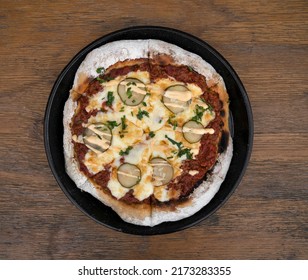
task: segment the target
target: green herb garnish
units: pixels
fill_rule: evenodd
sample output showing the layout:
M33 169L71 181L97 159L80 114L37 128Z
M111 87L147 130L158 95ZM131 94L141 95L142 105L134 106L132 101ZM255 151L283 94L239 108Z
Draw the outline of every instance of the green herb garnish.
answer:
M144 102L142 102L143 106L147 106L146 102L142 101Z
M149 117L149 113L147 111L141 110L139 107L139 110L137 114L137 117L140 121L143 117L144 116L145 116Z
M197 104L194 111L195 113L195 115L191 120L199 122L197 121L201 121L202 118L204 113L207 110L204 107L200 106Z
M180 158L182 155L186 155L187 160L188 159L192 159L192 155L191 150L192 149L187 148L179 150L178 155Z
M178 148L177 156L180 157L185 154L187 159L192 159L192 156L191 149L187 148L184 148L182 142L178 142L174 140L166 135L165 134L165 138L167 138L172 144L177 146Z
M214 110L212 106L208 103L207 104L206 100L201 97L200 99L205 103L206 103L208 107L204 110L207 110L211 112Z
M100 67L96 69L96 72L99 74L103 72L105 72L105 68L104 67Z
M127 86L133 85L136 86L136 83L134 82L130 82L126 84L128 85Z
M190 72L194 72L194 71L193 67L189 66L187 66L187 67Z
M152 131L151 132L150 130L149 135L152 139L155 135L156 134Z
M124 151L121 150L119 153L121 156L128 155L131 149L133 149L133 147L132 146L128 146L126 150Z
M208 108L205 109L208 110L211 112L213 111L213 107L209 104L207 102Z
M165 138L167 138L172 144L177 146L179 150L181 148L182 144L182 142L178 142L174 140L166 135L165 134Z
M99 77L97 77L96 80L100 82L101 83L103 83L107 81L103 79L102 79Z
M119 124L115 121L107 121L108 126L111 130L112 129L115 127L119 126L121 124Z
M129 88L128 86L128 88L126 92L128 99L130 99L132 97L133 93L130 86Z
M174 116L171 117L170 116L167 122L169 122L167 123L173 126L173 130L175 130L178 125L177 121L174 120L173 122L172 118L176 117Z
M107 103L106 101L107 106L110 106L108 107L112 106L112 104L114 100L113 92L112 91L108 91L107 96Z
M124 115L121 119L122 130L125 130L127 127L126 120L126 116Z
M125 108L123 107L121 107L120 112L124 112Z

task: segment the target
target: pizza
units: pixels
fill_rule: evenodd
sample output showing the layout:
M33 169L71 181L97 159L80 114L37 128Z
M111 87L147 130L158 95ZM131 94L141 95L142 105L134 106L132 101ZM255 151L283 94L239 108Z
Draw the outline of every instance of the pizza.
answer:
M227 173L232 156L232 139L229 132L229 99L223 79L214 68L199 56L174 45L158 40L124 40L108 43L90 52L81 64L76 73L73 85L64 109L64 151L66 171L78 188L89 193L111 208L126 222L146 226L154 226L164 222L184 219L199 211L212 199L219 189Z

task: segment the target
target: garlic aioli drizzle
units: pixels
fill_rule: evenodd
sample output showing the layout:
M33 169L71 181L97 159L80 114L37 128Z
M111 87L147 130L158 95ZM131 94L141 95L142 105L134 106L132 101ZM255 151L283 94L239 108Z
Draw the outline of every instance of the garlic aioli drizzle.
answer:
M91 144L97 146L101 147L105 150L109 148L110 144L110 140L106 139L104 136L112 137L110 133L106 133L96 128L96 125L92 124L88 126L88 129L95 133L97 135L90 135L85 137L86 141ZM90 149L99 154L103 153L103 152L95 148L90 145L85 143L86 146ZM103 137L98 137L101 136Z
M137 178L141 178L140 177L132 174L123 172L121 171L117 171L118 174L123 175L127 177Z
M203 134L214 134L214 129L210 128L195 128L183 127L182 130L185 133L191 133L200 135Z
M187 102L187 101L191 100L192 96L192 95L191 91L179 91L167 90L164 95L166 97L175 100L183 102Z

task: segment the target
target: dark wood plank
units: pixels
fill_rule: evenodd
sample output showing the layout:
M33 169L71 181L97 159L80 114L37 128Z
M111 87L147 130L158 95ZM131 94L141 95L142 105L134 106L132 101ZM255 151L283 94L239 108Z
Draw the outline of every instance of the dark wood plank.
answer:
M1 104L0 171L1 184L0 193L0 259L157 259L308 259L307 243L308 145L307 59L308 51L307 17L308 9L306 1L155 1L139 1L133 5L130 1L10 1L4 0L0 2L0 54ZM239 74L248 92L254 113L255 129L254 149L249 167L243 181L228 202L210 218L187 230L167 235L146 237L129 235L112 231L93 222L72 205L59 188L49 169L44 150L43 139L43 120L46 103L53 84L61 70L80 49L99 37L115 30L135 25L160 25L181 29L205 40L222 53Z

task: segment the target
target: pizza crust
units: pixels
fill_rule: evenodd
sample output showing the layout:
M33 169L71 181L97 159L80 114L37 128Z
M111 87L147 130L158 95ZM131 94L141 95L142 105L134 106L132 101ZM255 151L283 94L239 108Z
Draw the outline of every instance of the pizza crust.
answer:
M127 204L119 200L116 200L109 195L105 193L101 190L97 188L90 181L86 181L81 187L81 189L89 193L105 204L105 205L110 207L125 221L129 223L146 226L151 226L151 209L150 205L146 204Z
M123 40L109 43L101 47L90 52L77 70L70 96L65 104L63 121L64 129L64 137L63 135L65 163L67 173L80 189L89 193L111 208L126 222L138 225L149 226L154 226L163 222L170 221L176 221L190 216L197 212L207 204L214 196L217 192L227 173L232 157L232 139L229 138L227 149L220 155L214 168L211 176L197 188L190 196L188 201L181 206L176 206L176 209L171 211L166 208L162 209L144 204L128 204L114 198L101 190L82 173L79 169L78 164L74 158L74 152L70 127L70 122L77 107L77 103L74 98L74 93L82 94L86 86L86 82L97 76L96 69L103 66L106 69L117 62L132 59L154 58L157 54L165 54L172 58L174 63L187 65L193 67L193 69L206 77L208 86L216 86L221 99L224 103L226 114L223 119L228 120L228 97L223 79L216 72L214 68L199 56L186 51L174 45L157 40ZM224 130L228 132L228 123L226 120Z
M129 59L131 60L143 58L147 58L148 41L144 40L122 40L119 41L108 43L90 52L86 57L79 67L76 73L73 85L72 91L76 91L80 93L79 86L92 79L98 75L96 71L97 68L102 67L106 69L119 61L123 61Z
M225 152L219 156L211 175L202 183L194 191L187 200L181 205L166 207L162 208L158 207L152 207L152 215L151 226L157 225L163 222L167 222L176 221L189 217L201 210L204 206L208 204L218 191L221 185L224 180L228 170L232 158L233 150L232 139L230 136L229 140L229 144Z
M154 59L163 54L168 56L172 58L172 61L168 61L167 63L171 63L181 65L186 65L191 67L197 72L201 74L206 78L208 86L210 87L217 84L218 85L225 90L225 86L224 82L222 78L210 64L203 60L203 58L193 53L187 51L175 45L163 41L151 39L149 41L149 58Z
M187 51L179 47L169 43L163 41L151 39L149 41L149 58L156 60L159 63L174 64L181 65L186 65L191 67L197 72L204 76L206 79L207 86L219 94L219 98L223 103L224 116L221 116L224 123L223 130L229 134L228 120L229 116L229 97L227 93L225 84L223 79L216 71L212 66L201 57L193 53Z
M78 164L74 157L74 151L72 141L72 136L70 128L70 122L74 114L75 110L77 106L77 102L75 101L70 97L69 98L65 104L63 121L64 131L63 141L65 161L66 172L79 188L88 180L86 176L81 172L80 171L78 167Z

